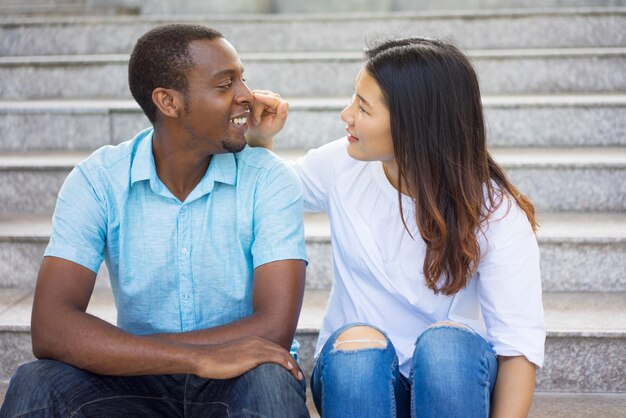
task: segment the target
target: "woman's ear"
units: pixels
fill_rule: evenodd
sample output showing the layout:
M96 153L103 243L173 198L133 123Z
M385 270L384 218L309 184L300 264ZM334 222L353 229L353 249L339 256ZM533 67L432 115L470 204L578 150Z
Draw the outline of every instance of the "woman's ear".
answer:
M163 88L160 87L153 90L152 95L152 100L157 108L165 117L174 118L178 118L183 110L184 102L182 99L182 94L176 90Z

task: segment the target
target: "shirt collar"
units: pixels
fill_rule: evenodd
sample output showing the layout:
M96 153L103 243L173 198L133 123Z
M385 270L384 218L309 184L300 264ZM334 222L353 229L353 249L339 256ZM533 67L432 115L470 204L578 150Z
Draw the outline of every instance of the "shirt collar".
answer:
M159 179L156 171L156 167L152 150L152 141L154 133L153 127L139 133L134 139L140 142L137 146L131 169L131 185L139 181L149 180L151 187L155 193L161 193L167 189ZM237 170L237 166L235 154L231 153L213 154L207 171L201 181L187 198L186 201L194 200L199 197L212 191L216 182L232 185L236 185Z
M152 140L154 132L153 128L149 128L137 134L134 140L139 142L138 143L132 163L131 174L131 185L139 181L146 180L150 180L152 172L153 170L156 177L156 170L152 150Z

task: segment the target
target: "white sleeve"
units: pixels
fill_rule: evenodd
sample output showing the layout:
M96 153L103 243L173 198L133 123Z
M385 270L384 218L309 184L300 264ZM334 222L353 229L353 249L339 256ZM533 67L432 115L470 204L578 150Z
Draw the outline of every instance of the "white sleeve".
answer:
M479 279L478 288L481 308L485 322L488 338L498 355L507 356L524 356L538 367L542 367L544 356L545 330L539 262L539 250L535 235L525 214L513 200L507 214L508 202L505 198L502 204L491 217L486 234L486 250L478 268Z
M341 138L324 145L318 148L308 151L305 155L294 162L293 166L301 180L303 187L303 206L305 212L316 212L327 211L328 205L328 194L333 182L336 177L338 160L346 157L345 144L347 142L345 138Z

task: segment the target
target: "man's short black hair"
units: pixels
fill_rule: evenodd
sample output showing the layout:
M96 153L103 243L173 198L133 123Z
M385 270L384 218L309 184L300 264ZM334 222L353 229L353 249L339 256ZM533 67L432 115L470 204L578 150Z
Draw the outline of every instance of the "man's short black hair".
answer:
M139 38L131 54L129 64L129 85L131 93L152 124L156 122L157 109L151 98L153 90L158 87L169 88L182 92L186 95L188 91L187 73L194 65L189 48L191 42L197 40L210 40L223 37L221 33L206 26L191 24L169 24L154 28Z

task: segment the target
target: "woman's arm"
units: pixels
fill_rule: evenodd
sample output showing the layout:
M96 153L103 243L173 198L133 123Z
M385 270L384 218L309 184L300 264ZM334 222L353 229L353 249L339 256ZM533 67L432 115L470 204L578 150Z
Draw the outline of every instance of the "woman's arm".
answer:
M503 356L498 356L498 371L497 378L491 402L491 418L498 418L505 417L509 418L522 417L527 417L532 402L535 383L535 365L527 360L524 356L515 356L511 357Z
M251 106L247 123L249 128L245 135L248 145L252 147L261 147L272 150L274 145L273 137L282 130L286 121L288 114L288 103L282 100L278 94L265 90L254 90L254 101Z

